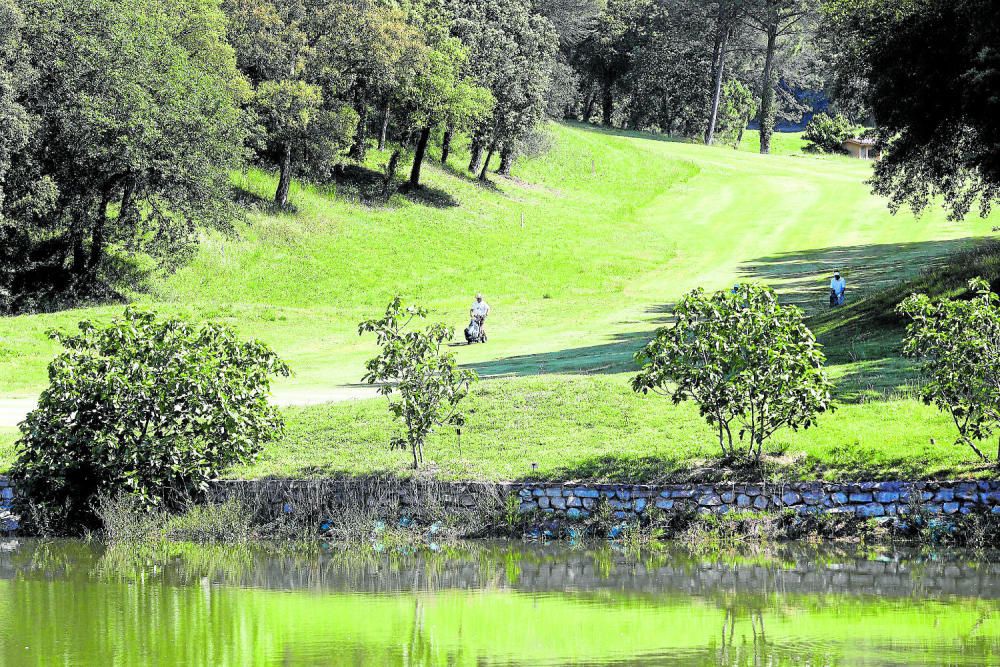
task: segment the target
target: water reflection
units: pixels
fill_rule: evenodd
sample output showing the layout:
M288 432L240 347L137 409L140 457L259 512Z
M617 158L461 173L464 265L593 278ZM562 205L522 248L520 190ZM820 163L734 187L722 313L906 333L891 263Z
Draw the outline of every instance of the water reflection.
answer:
M412 555L352 555L310 547L199 546L176 544L111 549L83 542L25 542L0 544L0 664L175 664L500 665L585 664L590 665L995 664L1000 646L1000 562L956 551L931 554L893 550L859 553L855 549L792 545L752 556L697 556L682 550L628 555L605 544L588 546L477 543L454 553Z

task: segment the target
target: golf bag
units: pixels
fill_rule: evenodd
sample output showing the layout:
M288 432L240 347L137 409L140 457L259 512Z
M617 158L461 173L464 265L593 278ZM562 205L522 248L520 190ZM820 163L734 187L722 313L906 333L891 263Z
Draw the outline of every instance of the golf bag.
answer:
M482 328L481 323L478 318L473 317L468 326L464 331L464 333L467 343L471 344L474 343L482 342Z

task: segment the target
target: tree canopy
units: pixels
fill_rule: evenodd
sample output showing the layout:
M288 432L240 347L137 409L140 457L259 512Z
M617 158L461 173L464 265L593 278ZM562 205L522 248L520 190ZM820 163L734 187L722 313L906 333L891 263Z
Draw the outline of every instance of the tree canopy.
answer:
M2 210L5 264L17 267L6 272L4 289L11 293L5 308L24 308L64 291L87 292L110 253L118 261L137 255L175 259L193 246L197 225L227 225L233 215L228 182L229 169L243 163L248 126L241 106L250 92L226 40L224 15L209 3L192 0L82 0L19 0L21 41L11 40L4 50L20 49L23 62L3 77L31 78L10 103L10 84L0 84L0 102L15 121L3 133L13 133L0 157L6 165Z
M828 8L829 22L841 41L855 45L840 59L840 80L854 86L875 121L885 153L877 165L873 183L876 192L889 197L894 207L908 206L918 212L939 195L953 217L962 217L976 207L984 216L1000 196L1000 20L995 3L985 0L916 0L904 3L869 0L862 2L832 2Z

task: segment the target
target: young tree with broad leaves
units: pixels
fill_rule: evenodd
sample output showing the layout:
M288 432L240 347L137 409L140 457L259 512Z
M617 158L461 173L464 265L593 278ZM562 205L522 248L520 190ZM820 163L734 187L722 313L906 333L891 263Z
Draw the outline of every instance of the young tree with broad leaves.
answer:
M922 369L928 380L920 391L925 403L934 405L951 416L959 434L956 444L966 444L984 461L989 459L976 443L992 436L1000 425L1000 298L984 279L975 279L969 282L972 299L943 299L935 302L926 295L912 295L899 306L898 311L910 319L904 344L904 353L923 359ZM998 444L996 461L1000 464L1000 442Z
M262 342L241 340L232 328L216 324L197 325L129 308L124 315L103 326L81 321L77 333L52 333L63 349L48 366L49 385L40 395L38 406L23 420L11 475L18 487L17 502L26 528L74 534L99 527L94 501L123 494L134 496L144 509L174 509L205 492L208 482L229 466L253 461L265 443L280 437L284 425L280 412L269 403L271 377L289 374L289 368Z
M464 414L459 410L459 404L468 395L471 384L478 378L473 371L459 369L453 355L445 351L444 347L454 336L454 330L443 324L434 324L423 330L411 329L412 324L426 318L427 310L414 306L405 307L398 296L389 305L383 318L361 322L358 334L373 333L382 351L367 363L363 382L379 385L379 393L386 396L399 395L399 400L389 402L390 412L404 424L405 434L391 442L391 447L411 451L413 469L418 469L423 460L423 452L427 437L440 426L449 425L460 428L465 422Z
M757 284L743 284L733 290L708 294L699 288L684 296L672 312L676 322L659 330L654 338L635 356L644 367L632 380L633 389L644 394L651 391L669 396L675 404L690 399L697 401L702 416L716 429L723 456L748 456L759 461L765 440L784 427L796 430L814 425L818 414L832 409L831 385L823 368L825 359L799 308L781 305L772 289ZM736 442L747 442L742 452Z

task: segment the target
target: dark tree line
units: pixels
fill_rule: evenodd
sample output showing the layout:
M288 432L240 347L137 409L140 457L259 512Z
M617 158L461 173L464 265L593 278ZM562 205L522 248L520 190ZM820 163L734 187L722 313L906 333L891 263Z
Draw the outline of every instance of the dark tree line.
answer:
M559 25L572 25L571 37L563 36L559 58L573 68L572 91L558 90L564 116L630 129L644 129L701 138L707 143L715 143L720 127L738 134L748 121L756 119L761 126L761 153L770 151L770 137L777 119L798 120L807 109L795 93L826 86L820 65L824 55L815 45L820 22L820 0L609 0L602 8L584 3L565 3L558 0L539 0L539 9ZM753 109L752 119L741 116ZM745 103L748 91L753 104Z

